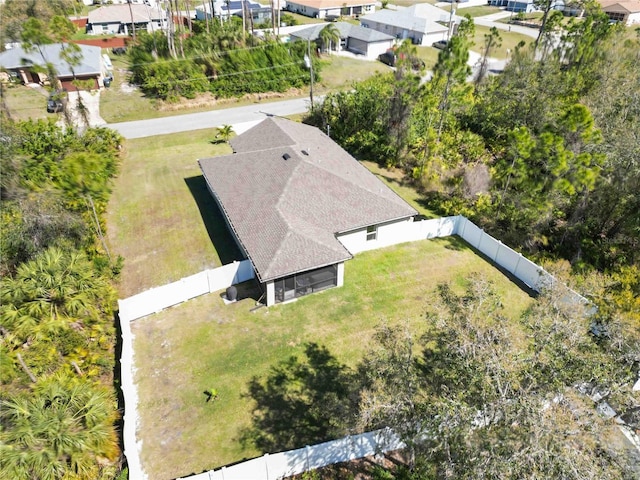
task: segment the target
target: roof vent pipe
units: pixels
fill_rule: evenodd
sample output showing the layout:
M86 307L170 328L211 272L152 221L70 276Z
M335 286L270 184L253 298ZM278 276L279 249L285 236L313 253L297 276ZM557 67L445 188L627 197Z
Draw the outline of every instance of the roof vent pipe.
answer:
M283 154L282 158L286 161L287 160L290 158L291 158L289 154L288 153L284 153L286 154Z
M309 156L309 152L306 150L301 150L302 154L306 155L304 156Z

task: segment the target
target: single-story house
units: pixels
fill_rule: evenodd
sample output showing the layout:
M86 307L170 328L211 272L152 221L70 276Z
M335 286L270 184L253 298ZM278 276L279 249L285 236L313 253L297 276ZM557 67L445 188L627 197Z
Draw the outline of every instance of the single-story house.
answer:
M416 211L343 149L317 128L277 117L271 117L231 140L234 154L198 160L209 189L240 249L251 262L265 294L267 306L344 284L344 263L356 253L378 245L388 244L400 228L413 221Z
M522 12L525 13L530 13L538 10L536 6L534 5L533 0L488 0L488 4L492 6L505 7L505 10L518 13Z
M235 16L242 17L243 3L245 10L245 16L247 11L250 13L253 23L257 24L271 21L271 6L263 5L255 1L249 0L244 1L240 0L234 0L230 1L222 0L217 0L214 2L209 2L200 4L195 7L196 14L195 16L196 20L202 20L216 18L223 20L227 19L231 16Z
M607 14L612 21L616 21L628 26L636 24L640 24L640 0L600 0L600 2L603 12Z
M431 45L437 41L446 39L449 33L449 23L459 23L462 19L453 13L425 3L426 4L417 4L410 7L396 10L390 10L384 9L360 18L361 26L373 29L391 35L400 40L411 39L412 43L419 45Z
M366 15L375 11L375 6L376 2L373 0L287 0L285 9L289 11L313 18L337 18L343 16L353 17L357 18L362 15Z
M333 46L333 50L346 50L366 57L370 59L375 59L394 45L395 41L394 37L375 30L359 26L346 22L337 22L333 24L340 33L340 40L339 44ZM290 41L297 41L299 40L317 42L320 37L320 32L329 24L317 24L290 34Z
M42 84L48 81L45 68L46 63L52 63L63 88L70 92L78 90L73 84L73 80L92 80L92 89L97 89L104 86L103 80L106 69L104 65L100 47L84 45L79 45L81 58L77 65L70 65L65 61L61 59L61 53L66 44L49 44L28 52L19 46L0 53L0 67L20 78L23 83L37 83Z
M166 29L167 23L167 16L165 11L159 6L151 6L144 4L120 4L116 5L105 5L89 12L86 29L87 33L95 35L108 34L121 34L128 35L132 33L134 26L136 31L146 31L150 33L161 30Z

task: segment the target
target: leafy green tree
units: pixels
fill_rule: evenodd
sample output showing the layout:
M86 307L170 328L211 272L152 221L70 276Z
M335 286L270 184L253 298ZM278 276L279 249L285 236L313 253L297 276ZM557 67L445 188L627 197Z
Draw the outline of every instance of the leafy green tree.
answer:
M468 88L466 81L471 72L468 62L469 56L469 50L472 44L472 37L475 30L473 20L469 17L461 22L455 35L451 37L445 48L438 55L438 60L434 69L434 75L431 81L434 85L434 89L440 92L439 115L437 130L437 141L439 142L441 137L446 117L457 100L464 97Z
M414 68L420 61L417 55L417 50L410 40L406 40L395 52L398 58L392 86L392 92L389 104L389 132L393 142L391 155L385 160L388 165L398 165L404 157L409 135L409 125L411 114L420 93L420 77Z
M621 362L616 348L598 344L589 333L591 320L585 316L585 310L567 303L562 292L545 292L519 322L506 318L502 301L489 282L473 278L461 294L447 285L439 285L437 299L428 310L425 335L417 341L401 330L383 335L363 366L373 380L368 383L361 410L363 420L385 418L416 455L411 474L396 478L521 478L528 479L557 477L569 479L633 478L633 471L625 462L625 453L611 446L607 436L616 431L597 413L591 400L573 387L578 383L586 382L605 391L619 389L634 376L632 362Z
M12 395L1 401L0 416L0 454L2 458L0 473L5 478L36 478L44 480L106 478L113 475L115 469L112 463L118 454L117 438L112 426L117 417L115 399L108 391L84 380L77 380L57 376L37 383L32 394Z
M323 103L313 110L308 121L324 131L329 131L332 138L354 155L372 158L381 163L385 163L387 159L393 158L392 141L389 131L389 110L388 105L393 94L392 75L376 75L368 79L355 84L353 90L333 93L328 94Z
M21 40L23 29L31 19L35 19L43 24L47 24L52 17L56 15L64 15L77 14L80 6L78 0L7 0L0 5L0 18L2 18L2 22L0 22L0 45L10 42L17 42Z
M482 51L482 55L479 68L474 79L474 83L476 91L478 90L479 86L486 77L488 69L488 61L495 48L499 48L501 45L501 38L498 29L495 27L491 27L490 32L484 35L484 45Z

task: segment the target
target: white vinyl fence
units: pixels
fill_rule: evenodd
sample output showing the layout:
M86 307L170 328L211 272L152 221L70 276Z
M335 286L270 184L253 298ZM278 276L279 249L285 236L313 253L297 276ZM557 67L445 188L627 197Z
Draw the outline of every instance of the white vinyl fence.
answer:
M249 260L244 260L213 269L207 270L167 285L151 289L123 300L118 300L122 342L121 365L121 386L123 393L125 408L125 412L123 416L123 435L124 451L129 470L129 478L133 480L143 480L147 478L142 467L140 459L141 442L137 441L136 433L138 425L138 395L134 380L135 371L133 345L133 336L129 322L204 294L211 293L254 278L254 271Z
M188 477L191 480L272 480L279 479L337 463L344 462L400 449L405 446L400 440L389 428L347 437L336 440L281 453L269 454L228 467L224 467Z
M231 286L254 278L254 270L249 260L238 261L218 268L206 270L175 282L148 290L123 300L119 300L119 313L121 322L132 321L150 314L159 312L169 307L202 295L221 290Z
M135 368L133 360L133 338L129 322L201 295L214 292L254 278L254 271L249 259L214 269L205 271L170 284L149 290L124 300L119 300L119 315L123 340L121 364L122 386L126 411L124 418L124 452L129 466L129 479L146 479L140 460L141 444L137 441L136 432L138 423L137 408L138 396L133 380ZM263 456L246 462L189 477L195 480L234 480L238 479L269 480L300 473L312 469L401 448L401 442L387 430L381 430L287 452ZM554 277L537 265L486 233L466 218L460 216L401 223L377 248L405 242L457 235L535 292L556 283ZM567 288L565 298L568 303L586 304L588 300Z

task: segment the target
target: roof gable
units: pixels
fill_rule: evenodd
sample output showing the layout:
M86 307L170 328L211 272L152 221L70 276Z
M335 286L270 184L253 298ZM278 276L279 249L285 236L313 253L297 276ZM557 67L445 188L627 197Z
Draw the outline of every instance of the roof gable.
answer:
M279 118L269 118L232 141L236 154L199 160L200 167L214 195L252 262L261 281L265 281L349 259L351 255L336 238L336 233L412 216L418 213L339 146L316 128Z

